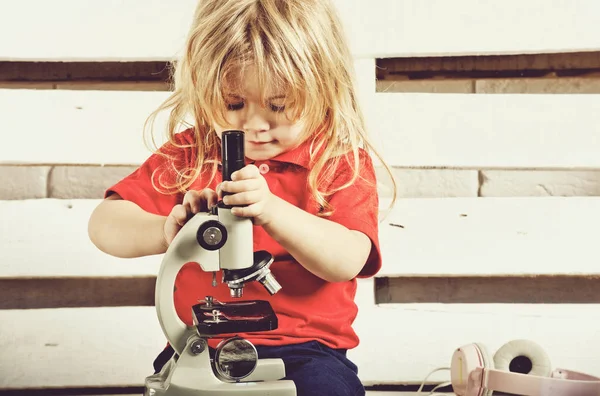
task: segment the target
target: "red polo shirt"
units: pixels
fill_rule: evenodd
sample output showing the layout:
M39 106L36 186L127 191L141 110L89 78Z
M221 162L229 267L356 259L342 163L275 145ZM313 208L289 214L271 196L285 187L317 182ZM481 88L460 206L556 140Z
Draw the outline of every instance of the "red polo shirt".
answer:
M315 340L331 347L349 349L358 345L359 340L352 327L358 309L354 301L356 290L356 280L335 283L327 282L309 272L259 226L253 226L254 250L266 250L275 257L270 270L283 288L272 297L257 281L245 284L243 300L256 299L269 301L278 317L278 329L270 331L238 334L256 345L273 345L292 344ZM335 211L329 219L367 235L373 243L370 257L358 277L372 277L381 267L378 233L378 201L374 168L368 155L361 150L360 177L353 185L334 194L329 200ZM255 161L256 165L262 170L271 192L305 211L316 214L318 209L307 187L308 169L308 143L267 161ZM106 191L105 197L116 191L125 200L132 201L148 212L167 216L174 205L182 202L183 194L165 195L156 191L152 185L153 171L166 164L164 158L153 153L139 168ZM176 280L174 298L176 309L181 320L188 325L192 325L192 306L209 294L219 301L232 301L228 287L219 281L217 287L212 287L212 273L203 272L196 263L188 263L181 270ZM176 154L178 165L193 166L195 157L195 148L179 149L167 144L160 149ZM350 174L350 169L345 161L341 161L331 185L346 183ZM178 141L194 145L194 136L190 129L177 134ZM197 180L191 188L199 190L204 186L203 180ZM222 338L215 337L208 342L214 348ZM214 189L221 180L219 174L210 187ZM219 272L217 279L222 279Z

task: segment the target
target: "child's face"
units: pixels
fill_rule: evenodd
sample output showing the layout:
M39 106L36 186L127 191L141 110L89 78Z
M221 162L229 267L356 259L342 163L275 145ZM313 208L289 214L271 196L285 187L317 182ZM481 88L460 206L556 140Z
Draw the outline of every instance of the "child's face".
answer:
M252 66L245 70L239 83L232 85L237 89L226 90L225 99L228 108L226 112L226 119L229 125L213 125L220 139L224 130L233 129L242 130L246 133L245 148L247 157L253 160L264 160L272 158L290 149L299 141L303 126L301 121L292 121L286 117L286 112L290 110L284 107L284 93L272 90L267 91L267 103L262 103L256 75Z

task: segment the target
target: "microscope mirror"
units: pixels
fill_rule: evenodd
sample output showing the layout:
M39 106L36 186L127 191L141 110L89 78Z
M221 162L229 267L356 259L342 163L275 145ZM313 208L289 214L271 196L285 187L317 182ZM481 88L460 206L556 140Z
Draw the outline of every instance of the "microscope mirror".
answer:
M217 373L225 380L229 380L238 381L250 375L255 369L257 364L258 356L256 349L253 344L246 340L239 337L234 337L222 341L217 347L215 351L214 363Z

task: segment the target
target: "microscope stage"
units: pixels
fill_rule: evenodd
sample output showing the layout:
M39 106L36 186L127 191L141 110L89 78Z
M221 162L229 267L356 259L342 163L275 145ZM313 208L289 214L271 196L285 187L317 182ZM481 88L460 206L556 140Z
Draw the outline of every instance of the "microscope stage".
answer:
M237 302L220 302L202 303L192 306L194 322L199 334L204 335L230 334L246 332L267 331L276 329L278 325L277 318L269 302L261 300L248 300Z

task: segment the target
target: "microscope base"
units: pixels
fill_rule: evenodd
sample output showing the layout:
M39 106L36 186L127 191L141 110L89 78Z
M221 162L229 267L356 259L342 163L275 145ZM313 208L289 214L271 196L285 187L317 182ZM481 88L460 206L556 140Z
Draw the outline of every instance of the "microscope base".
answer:
M279 380L285 376L283 362L279 359L259 359L258 364L254 372L240 382L225 382L216 377L211 364L208 347L198 354L194 354L191 349L192 342L201 339L197 337L190 337L184 351L177 361L173 358L167 363L159 373L146 378L146 384L144 396L207 396L211 395L230 396L238 395L255 396L296 396L296 389L292 380Z

